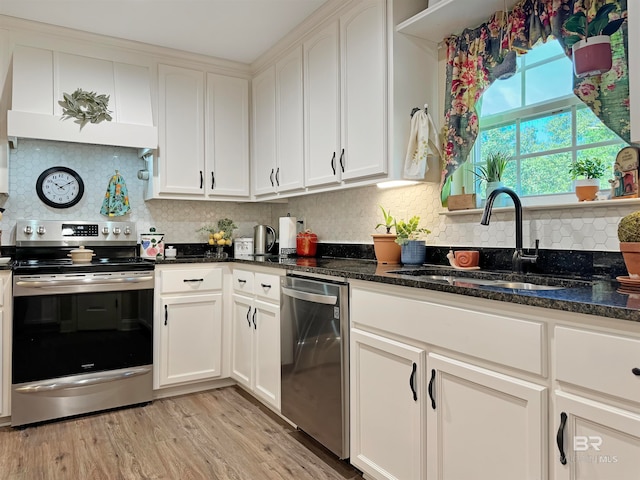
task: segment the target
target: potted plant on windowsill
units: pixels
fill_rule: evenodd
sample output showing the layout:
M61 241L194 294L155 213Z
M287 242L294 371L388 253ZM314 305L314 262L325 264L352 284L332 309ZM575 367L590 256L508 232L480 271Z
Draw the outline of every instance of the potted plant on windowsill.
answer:
M636 211L622 218L619 222L617 232L620 245L620 249L630 278L635 279L640 281L640 211Z
M424 264L426 257L426 248L424 240L418 238L423 234L427 234L431 233L429 229L419 227L420 216L413 216L408 221L398 220L395 225L397 234L396 243L401 246L401 262L404 264Z
M610 36L618 30L626 19L624 18L609 19L609 14L618 8L615 3L608 3L601 6L593 18L589 20L588 11L591 5L591 0L585 0L584 4L587 14L581 11L574 14L565 21L564 26L565 31L575 34L564 39L565 46L572 49L575 75L579 78L589 76L602 74L610 70L612 66L612 55L610 41Z
M584 157L579 159L569 167L569 173L574 181L575 191L579 201L590 201L595 200L600 187L600 178L604 175L606 168L603 160L591 157Z
M374 251L378 264L389 265L396 265L400 263L401 257L401 250L400 245L395 242L397 236L395 233L391 234L391 228L396 229L396 222L390 211L386 211L382 206L379 206L383 214L384 223L379 223L375 228L383 227L386 229L386 233L380 234L372 234L374 245Z
M503 151L497 151L487 154L485 165L477 165L471 172L482 182L486 182L486 194L485 198L487 198L492 191L499 187L503 186L502 179L510 159L510 155ZM499 204L494 202L494 207L500 206L504 206L504 199L500 198L495 200L501 202Z

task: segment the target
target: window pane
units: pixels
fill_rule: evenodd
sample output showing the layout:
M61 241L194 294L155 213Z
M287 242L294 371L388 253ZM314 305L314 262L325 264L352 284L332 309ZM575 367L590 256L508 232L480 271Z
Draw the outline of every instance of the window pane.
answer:
M526 154L546 151L559 148L571 147L571 112L564 112L558 114L539 118L527 121L521 123L521 136L520 140L521 144L520 148L521 154Z
M479 137L481 158L477 160L478 163L483 162L487 154L491 152L504 151L511 156L515 156L516 136L516 128L514 124L504 126L481 131Z
M531 105L573 94L573 88L572 63L568 58L564 57L538 66L525 71L525 77L526 84L525 105Z
M600 158L604 160L606 166L606 170L603 176L600 177L601 181L601 189L605 189L609 187L608 180L613 178L613 167L618 151L627 144L621 143L618 144L585 149L577 152L577 158L582 158L589 157Z
M616 134L603 124L599 118L595 115L591 109L587 108L581 108L577 110L576 117L577 130L576 134L577 136L576 140L578 145L581 145L606 141L619 141L620 139Z
M482 95L482 108L478 115L481 117L485 117L496 114L519 108L521 107L521 73L517 73L510 78L505 80L495 80L492 84Z
M522 56L524 59L527 65L531 65L535 63L560 54L565 55L558 41L554 39L550 39L545 43L537 42L535 46L532 49Z
M572 181L567 172L572 162L570 151L562 154L547 155L526 159L521 161L521 195L537 195L572 192Z

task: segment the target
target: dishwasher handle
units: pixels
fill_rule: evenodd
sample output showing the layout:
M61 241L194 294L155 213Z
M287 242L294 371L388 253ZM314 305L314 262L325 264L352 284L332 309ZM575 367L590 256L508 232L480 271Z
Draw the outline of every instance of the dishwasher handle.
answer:
M294 298L311 302L316 303L330 305L337 305L338 297L334 295L325 295L306 292L286 287L282 287L281 290L283 294Z

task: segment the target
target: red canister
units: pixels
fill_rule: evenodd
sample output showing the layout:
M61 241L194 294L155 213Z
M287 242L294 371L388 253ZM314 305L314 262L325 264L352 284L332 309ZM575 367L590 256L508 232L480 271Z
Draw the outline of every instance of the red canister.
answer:
M317 235L313 233L309 230L298 233L296 239L296 251L298 256L308 257L312 257L316 255L317 245Z

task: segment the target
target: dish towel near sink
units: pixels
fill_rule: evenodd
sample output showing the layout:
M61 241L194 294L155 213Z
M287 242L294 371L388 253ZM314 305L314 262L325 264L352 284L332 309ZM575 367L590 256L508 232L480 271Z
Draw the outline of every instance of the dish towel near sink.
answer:
M404 178L422 180L428 168L427 161L429 157L435 158L439 162L441 155L440 149L438 143L438 137L436 128L432 119L425 105L425 110L417 110L413 115L411 119L410 136L405 159L404 170Z
M128 192L124 179L117 169L114 174L110 179L107 189L100 212L103 215L111 217L120 216L124 215L130 211Z

